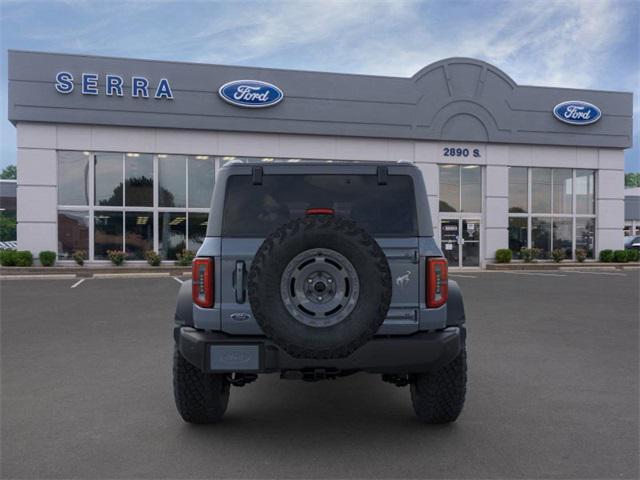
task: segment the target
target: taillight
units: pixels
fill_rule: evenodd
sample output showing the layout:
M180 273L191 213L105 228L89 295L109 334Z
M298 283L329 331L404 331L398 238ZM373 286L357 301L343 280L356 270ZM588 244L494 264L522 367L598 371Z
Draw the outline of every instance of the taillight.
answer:
M443 258L427 258L427 279L426 283L427 289L427 295L426 299L427 307L432 308L436 308L441 306L447 302L448 294L448 269L447 260Z
M334 209L330 208L309 208L305 211L305 215L334 215L335 213Z
M205 308L209 308L213 307L214 301L214 262L212 258L194 258L192 265L192 298L194 303L199 306Z

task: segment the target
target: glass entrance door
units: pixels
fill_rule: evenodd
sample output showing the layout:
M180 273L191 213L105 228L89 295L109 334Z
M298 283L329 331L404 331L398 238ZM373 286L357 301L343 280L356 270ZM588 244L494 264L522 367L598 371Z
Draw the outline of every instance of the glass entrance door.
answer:
M462 267L478 267L480 264L480 220L476 219L462 219L461 222L462 236L463 240L461 243L461 251Z
M478 267L480 264L480 219L443 218L440 223L441 227L441 248L451 267Z
M459 266L459 260L460 256L459 247L459 219L441 219L441 248L445 257L446 257L450 266Z

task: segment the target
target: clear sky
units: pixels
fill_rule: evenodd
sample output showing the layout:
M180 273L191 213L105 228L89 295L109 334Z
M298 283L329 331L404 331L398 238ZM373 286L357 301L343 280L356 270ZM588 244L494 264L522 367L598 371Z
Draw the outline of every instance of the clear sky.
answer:
M640 171L640 135L638 125L640 110L640 0L520 0L348 1L344 0L254 1L132 1L128 2L85 0L0 0L2 61L0 74L1 128L0 167L16 162L15 129L7 120L7 82L6 49L17 49L240 65L401 76L410 76L422 67L440 59L453 56L475 57L496 65L520 84L634 91L634 148L626 152L626 171Z

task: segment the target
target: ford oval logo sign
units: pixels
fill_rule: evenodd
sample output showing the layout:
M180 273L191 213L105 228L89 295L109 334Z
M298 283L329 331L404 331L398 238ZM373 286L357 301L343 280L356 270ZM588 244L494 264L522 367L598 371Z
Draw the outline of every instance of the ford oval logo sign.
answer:
M262 108L272 106L282 101L284 94L279 88L272 84L265 82L254 80L237 80L225 84L220 87L219 92L220 97L227 102L240 107L257 108Z
M601 116L601 110L596 106L590 103L582 101L567 101L559 104L554 107L553 112L556 118L563 122L574 125L584 125L591 124L599 120Z

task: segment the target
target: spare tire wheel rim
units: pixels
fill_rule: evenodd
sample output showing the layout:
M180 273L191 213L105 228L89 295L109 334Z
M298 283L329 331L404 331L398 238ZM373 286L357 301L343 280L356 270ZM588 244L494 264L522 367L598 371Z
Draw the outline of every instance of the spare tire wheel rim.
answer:
M312 327L327 327L335 325L345 319L353 310L356 306L360 291L359 279L356 271L351 262L343 255L333 250L325 248L314 248L303 252L295 256L288 264L282 274L280 287L282 300L289 313L297 320L305 325Z

